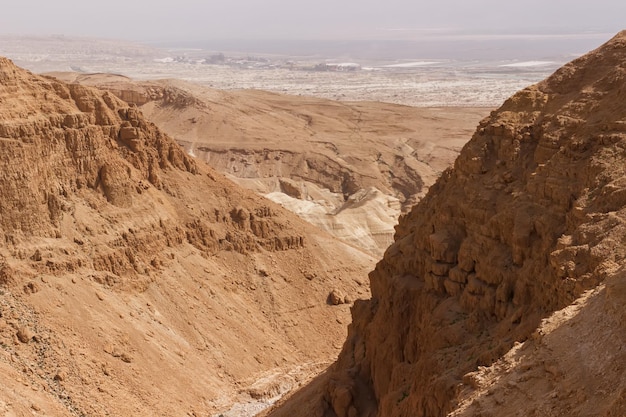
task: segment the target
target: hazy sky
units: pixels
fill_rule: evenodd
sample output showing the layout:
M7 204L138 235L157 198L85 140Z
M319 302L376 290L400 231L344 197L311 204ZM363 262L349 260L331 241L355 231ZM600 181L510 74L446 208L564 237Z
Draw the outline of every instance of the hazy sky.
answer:
M585 31L616 32L625 28L626 0L518 0L514 2L498 0L320 0L301 2L294 0L174 0L106 0L95 2L83 0L6 0L0 13L0 34L21 34L85 36L138 40L225 39L296 39L398 37L409 37L426 29L478 30L488 32L504 30L513 31Z

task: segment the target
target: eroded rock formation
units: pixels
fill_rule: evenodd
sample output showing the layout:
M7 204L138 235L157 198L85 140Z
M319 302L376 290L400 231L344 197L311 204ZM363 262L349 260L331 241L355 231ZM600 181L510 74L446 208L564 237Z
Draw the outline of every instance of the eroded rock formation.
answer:
M134 108L108 92L30 74L0 57L0 375L0 414L23 416L35 412L47 415L207 415L222 412L233 404L276 395L298 382L290 371L313 368L335 356L349 316L347 305L328 305L328 292L335 288L354 299L367 296L368 290L361 278L373 260L363 252L329 237L275 204L238 187L202 163L195 162L182 148L148 121ZM341 265L327 261L339 256Z
M241 185L267 197L320 228L379 257L393 241L394 227L401 212L405 212L421 197L445 168L449 167L481 118L488 114L488 108L415 108L384 103L362 102L357 103L339 102L310 97L289 96L260 91L220 91L193 84L172 80L133 82L125 77L100 74L56 73L57 77L106 89L126 101L140 106L144 115L181 144L187 151Z
M322 388L301 393L274 415L296 410L295 401L308 401L309 415L349 417L358 416L442 416L454 410L461 391L478 386L475 372L503 357L516 343L528 341L542 319L568 306L586 290L623 279L626 225L626 32L622 32L604 46L566 65L545 81L524 89L506 101L502 107L483 120L451 170L446 171L420 203L399 221L394 242L370 275L372 300L357 302L353 308L353 323L339 360L329 371ZM620 415L624 412L624 370L605 374L616 379L602 384L603 390L580 388L580 392L551 413L585 416L581 403L593 401L597 415ZM575 355L583 369L597 368L608 369L612 360L625 358L617 352L607 352L604 364L590 364L574 344L564 355ZM541 408L544 398L517 402L530 415ZM613 337L625 343L624 323L610 330ZM540 366L555 377L563 371L526 361L528 367ZM465 415L511 415L477 409ZM602 322L606 310L595 319ZM620 323L616 316L606 322Z

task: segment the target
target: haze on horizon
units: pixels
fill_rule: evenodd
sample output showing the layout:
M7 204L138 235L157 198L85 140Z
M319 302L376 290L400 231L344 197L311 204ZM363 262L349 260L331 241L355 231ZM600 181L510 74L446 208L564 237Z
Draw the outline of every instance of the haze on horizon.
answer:
M623 29L626 4L623 0L549 0L530 0L508 4L499 0L441 0L437 2L408 0L343 0L322 0L306 3L283 0L243 0L215 1L185 0L169 1L161 0L145 1L111 0L96 3L74 0L20 0L4 6L0 18L0 35L58 35L122 39L138 41L168 41L225 39L278 40L316 39L410 39L424 34L469 32L490 33L574 33L588 32L614 33Z

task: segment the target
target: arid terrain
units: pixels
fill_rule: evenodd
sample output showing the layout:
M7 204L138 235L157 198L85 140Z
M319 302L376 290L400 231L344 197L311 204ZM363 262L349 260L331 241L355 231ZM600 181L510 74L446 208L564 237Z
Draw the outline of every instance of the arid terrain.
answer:
M250 91L228 92L205 88L194 84L172 80L137 82L124 77L102 74L50 73L55 77L71 82L100 87L137 106L147 118L182 145L188 153L205 162L237 183L282 205L318 227L379 257L393 240L394 227L401 212L405 212L421 198L442 172L451 165L479 121L488 114L489 108L418 108L378 102L339 102L311 97L288 96L254 90Z
M354 43L336 49L340 43L327 42L320 44L296 43L290 47L271 52L277 46L267 45L271 53L263 52L262 42L253 42L249 45L210 45L206 47L223 49L206 49L201 45L160 47L121 41L57 36L42 37L0 36L0 55L9 57L19 65L37 73L64 72L120 74L136 80L174 79L183 80L226 91L260 90L292 95L308 96L343 101L375 101L422 107L497 107L514 92L544 78L564 63L594 47L610 36L606 34L570 35L575 41L567 42L568 36L527 41L502 42L488 37L439 41L432 39L416 43L394 42L387 44ZM324 70L331 65L355 65L358 71Z
M261 70L317 80L338 80L336 89L309 94L300 77L290 85L305 88L291 96L257 90L223 91L180 80L156 80L158 72L175 65L197 75L207 69L191 59L154 61L153 51L108 44L51 39L48 58L17 51L48 74L36 75L0 57L0 371L0 414L10 416L96 416L125 415L382 417L409 416L626 416L626 314L626 249L626 188L624 162L626 143L626 31L601 47L567 64L545 80L518 91L493 112L494 100L523 77L511 77L507 66L482 85L480 77L461 77L469 83L418 81L430 89L410 104L457 104L450 107L413 108L405 105L413 84L392 103L353 100L389 98L400 87L362 85L380 76L390 83L384 72L320 74L273 67ZM132 68L141 56L152 81L99 72L98 68ZM79 65L59 70L49 58L76 53ZM457 107L478 84L478 107ZM340 94L341 101L330 101L325 94Z
M315 228L279 206L231 183L201 162L194 161L183 149L127 104L109 93L30 74L3 57L0 61L0 140L2 163L0 214L0 365L3 377L0 386L0 409L3 415L19 416L34 415L209 415L226 412L234 403L263 402L287 390L335 358L345 338L350 305L355 299L370 297L366 276L375 259Z
M516 93L480 124L451 169L446 171L418 204L400 220L394 241L370 276L372 299L355 303L349 335L337 362L327 372L268 414L274 417L294 415L327 416L618 416L626 415L626 353L625 288L626 190L624 162L626 143L626 32L621 32L602 47L562 67L545 81Z

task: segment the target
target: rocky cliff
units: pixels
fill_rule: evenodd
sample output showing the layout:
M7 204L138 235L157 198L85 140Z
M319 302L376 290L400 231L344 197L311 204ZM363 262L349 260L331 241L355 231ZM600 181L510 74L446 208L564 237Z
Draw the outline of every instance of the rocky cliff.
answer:
M186 154L183 149L149 122L137 110L108 92L30 74L0 57L0 373L0 412L9 415L204 415L225 411L235 402L261 400L285 392L307 371L334 358L341 345L350 301L369 295L361 278L372 261L369 256L326 235L275 204L238 187ZM342 295L339 305L330 305L326 300L332 290Z
M355 303L349 334L337 363L311 390L301 392L274 415L296 410L298 402L307 403L312 415L341 416L443 416L459 407L458 415L550 415L624 415L626 386L623 367L626 330L623 319L626 217L626 32L622 32L603 46L565 66L543 82L520 91L483 121L451 169L445 172L420 203L399 221L394 242L370 275L372 299ZM504 366L518 364L517 374L504 378ZM557 336L567 337L566 348ZM549 351L560 347L561 355Z

